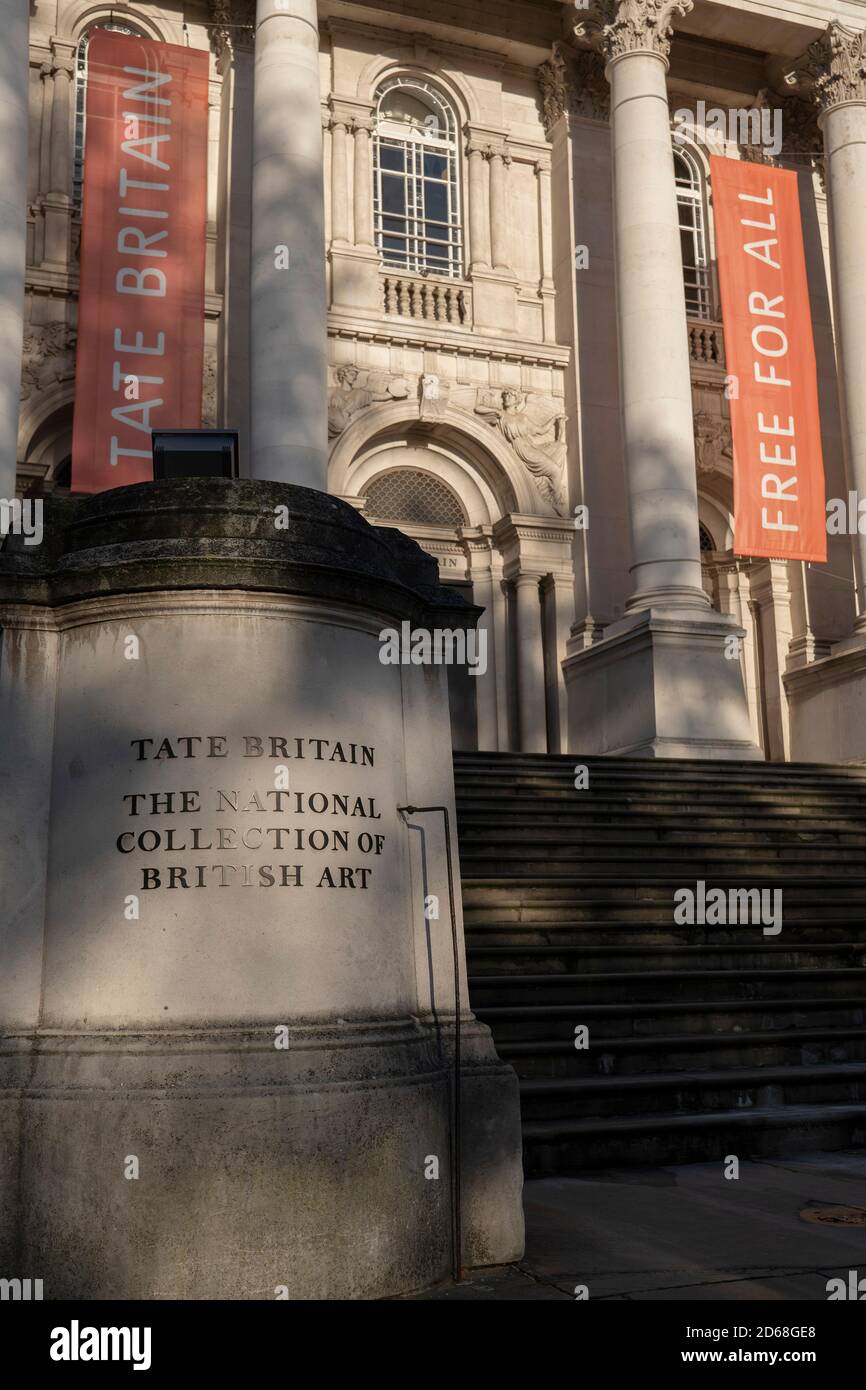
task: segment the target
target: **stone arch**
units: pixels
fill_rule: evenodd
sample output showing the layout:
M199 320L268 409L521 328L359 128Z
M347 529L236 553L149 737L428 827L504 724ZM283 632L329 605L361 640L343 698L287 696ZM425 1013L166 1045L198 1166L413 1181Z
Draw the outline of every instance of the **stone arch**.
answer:
M728 551L732 549L734 539L733 518L722 500L705 488L700 488L698 492L698 507L699 521L714 539L716 551Z
M57 469L71 453L73 410L73 389L71 383L62 383L37 393L35 401L22 401L19 422L19 436L18 457L23 462L26 478L34 475L37 481L52 480Z
M105 0L73 0L70 4L61 7L58 19L57 37L77 44L86 31L101 20L129 21L130 25L141 30L150 37L163 42L184 43L182 26L163 15L157 20L137 6L126 3L122 0L114 4L105 3Z
M491 525L509 513L551 515L529 477L504 440L490 426L453 407L445 407L434 420L425 420L407 412L404 404L396 403L370 408L348 426L333 444L329 467L329 491L340 496L358 496L365 485L387 466L383 455L397 448L429 451L431 473L441 469L442 476L463 501L470 525Z
M355 96L360 100L373 103L378 86L389 77L396 76L432 81L442 87L443 94L451 103L461 126L467 122L475 123L480 120L480 111L474 94L464 78L433 51L426 50L422 59L377 55L363 68L358 77Z

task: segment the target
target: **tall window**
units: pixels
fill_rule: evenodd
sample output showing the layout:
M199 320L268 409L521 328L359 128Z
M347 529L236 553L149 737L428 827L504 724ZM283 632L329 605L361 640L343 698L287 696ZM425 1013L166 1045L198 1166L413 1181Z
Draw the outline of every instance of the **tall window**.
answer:
M674 161L684 282L687 312L690 317L709 320L712 316L712 302L703 179L699 165L689 153L677 149L674 153Z
M85 128L85 115L87 72L87 50L91 36L97 29L105 29L129 35L143 35L140 31L131 26L110 20L96 22L83 34L79 42L76 55L75 121L74 144L73 187L73 206L75 212L80 212L82 203Z
M374 151L374 200L376 240L384 264L415 273L459 277L464 269L459 195L457 129L453 112L434 87L421 80L397 77L385 84L379 94Z

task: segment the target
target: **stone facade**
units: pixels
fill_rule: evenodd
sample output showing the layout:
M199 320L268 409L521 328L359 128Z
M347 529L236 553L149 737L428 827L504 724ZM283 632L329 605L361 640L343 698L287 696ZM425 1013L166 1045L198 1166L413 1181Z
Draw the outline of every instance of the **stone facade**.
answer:
M14 149L26 100L29 160L0 193L0 234L26 251L24 327L5 312L0 451L9 474L15 394L20 394L16 453L19 489L67 487L74 385L82 95L89 29L108 22L211 52L203 422L239 428L244 473L284 480L289 454L299 482L327 488L382 524L399 525L438 558L441 576L484 609L490 655L486 674L457 696L456 742L491 749L618 751L590 726L609 663L602 644L639 610L687 606L702 615L702 652L735 628L744 634L740 672L747 713L732 747L777 759L823 755L811 720L791 716L818 665L821 691L837 689L833 650L846 643L842 687L849 692L863 636L866 536L831 536L826 567L733 556L733 489L723 334L719 316L708 156L769 157L746 138L722 143L703 127L700 106L782 109L785 141L774 161L799 173L818 366L827 496L866 495L866 335L862 259L866 190L863 3L839 0L828 28L825 5L629 0L463 7L296 0L279 9L249 0L171 0L145 5L79 0L34 0L29 20L29 89L10 79L0 121ZM449 183L444 274L430 248L395 255L379 184L380 144L413 138L426 102ZM656 391L656 423L675 420L665 496L683 524L675 543L653 527L643 465L655 426L636 406ZM285 279L283 300L259 289L250 265L278 241L306 248L303 273ZM639 246L661 259L667 290L661 309L649 302ZM653 128L653 158L629 165L630 118ZM682 207L694 222L683 309ZM728 676L710 662L704 681L709 704ZM4 63L28 23L20 0ZM620 673L627 686L644 679L640 661ZM645 229L665 223L663 242L648 247ZM861 745L832 752L843 760L866 758ZM306 337L284 334L285 322L310 324ZM15 255L3 264L15 304ZM291 189L319 186L323 196L292 198ZM723 751L710 728L699 749ZM590 524L574 528L574 509L584 507ZM667 151L676 134L677 185ZM282 103L292 120L267 119Z

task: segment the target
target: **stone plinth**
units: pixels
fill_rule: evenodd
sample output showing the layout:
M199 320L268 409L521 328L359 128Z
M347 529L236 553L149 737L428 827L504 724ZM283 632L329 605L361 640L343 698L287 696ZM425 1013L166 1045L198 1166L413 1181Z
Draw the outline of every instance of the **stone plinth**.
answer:
M783 680L789 704L791 725L791 760L796 761L866 765L866 650L860 633L836 645L831 655L785 674Z
M728 617L709 611L643 609L608 627L603 640L588 648L571 653L563 664L569 703L569 747L577 753L651 757L698 758L761 758L761 753L752 740L738 649L744 634Z
M442 816L402 817L398 806L454 806L445 669L381 664L379 634L387 626L448 627L454 601L438 586L435 562L397 532L374 529L337 498L285 484L179 479L48 505L45 543L36 553L14 539L0 557L3 852L0 951L4 1144L0 1191L18 1191L19 1226L4 1199L3 1265L44 1281L46 1298L377 1298L427 1286L448 1275L452 1257L450 1064L454 1031L454 989ZM514 1074L497 1060L486 1029L463 1011L463 1265L510 1261L521 1251L519 1115Z

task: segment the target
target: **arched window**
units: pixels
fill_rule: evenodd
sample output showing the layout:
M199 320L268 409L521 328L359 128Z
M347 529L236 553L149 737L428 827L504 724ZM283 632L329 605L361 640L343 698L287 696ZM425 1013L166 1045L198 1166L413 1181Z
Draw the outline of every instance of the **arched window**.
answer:
M715 551L716 547L714 539L709 530L704 523L699 523L700 551L703 554Z
M397 77L390 79L379 91L374 146L374 200L376 240L384 265L415 273L457 277L463 274L463 254L458 171L457 122L449 105L434 87L421 79Z
M704 189L704 183L700 166L691 154L681 149L674 152L674 161L683 271L687 313L691 318L712 319L712 300Z
M90 26L82 35L77 48L76 59L75 118L73 168L73 208L75 213L80 213L82 202L85 130L85 116L87 73L87 50L91 36L97 29L105 29L125 34L146 37L142 31L130 25L108 19L98 21Z

